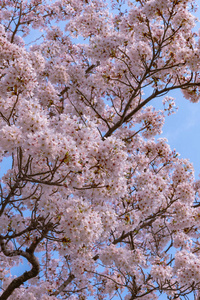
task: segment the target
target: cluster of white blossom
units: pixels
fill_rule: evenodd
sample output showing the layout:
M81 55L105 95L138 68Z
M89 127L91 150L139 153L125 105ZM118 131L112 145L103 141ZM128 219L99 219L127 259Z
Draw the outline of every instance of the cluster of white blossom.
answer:
M196 296L200 290L200 181L194 181L194 171L192 165L170 149L166 139L155 139L161 133L165 115L175 112L175 99L167 96L163 99L164 109L157 111L148 104L151 100L163 96L176 89L182 89L183 95L192 102L199 102L199 67L200 47L199 34L194 33L193 29L196 20L192 13L195 3L191 0L139 0L135 1L71 0L5 0L0 2L0 161L6 158L12 159L12 165L0 179L0 221L1 225L0 240L0 300L54 300L61 299L80 300L91 298L98 300L111 298L148 300L157 299L163 292L171 299L181 299L193 291ZM32 267L21 275L14 276L12 266L19 267L23 257ZM29 48L26 42L31 29L41 30L41 35Z

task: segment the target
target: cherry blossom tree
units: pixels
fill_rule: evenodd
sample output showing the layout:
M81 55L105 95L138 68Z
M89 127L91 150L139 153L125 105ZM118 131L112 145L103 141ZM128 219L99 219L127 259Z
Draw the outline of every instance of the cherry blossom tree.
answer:
M189 101L198 102L200 97L200 44L199 33L195 32L195 2L191 0L114 0L110 1L96 0L0 0L0 151L1 161L6 158L12 159L12 166L1 179L0 232L0 273L1 285L0 300L112 299L141 300L161 299L161 293L168 299L186 299L191 292L196 300L200 299L200 202L199 198L200 182L194 180L194 170L188 160L180 159L175 150L171 150L165 139L154 138L161 133L165 115L175 112L175 103L169 92L180 89ZM163 110L157 111L149 104L155 98L164 103ZM31 38L34 29L42 38ZM25 272L18 273L26 260ZM12 272L14 266L19 268L17 275Z

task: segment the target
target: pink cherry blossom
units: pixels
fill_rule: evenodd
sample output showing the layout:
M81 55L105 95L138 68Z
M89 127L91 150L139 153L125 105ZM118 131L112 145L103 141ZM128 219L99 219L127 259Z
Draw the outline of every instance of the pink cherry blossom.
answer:
M175 149L171 150L166 139L159 138L166 117L176 111L176 100L171 95L174 90L180 89L187 100L197 103L200 98L199 85L200 33L194 30L196 19L193 14L197 3L191 0L135 0L127 1L111 0L50 0L5 0L0 2L0 161L6 159L12 162L10 169L4 170L0 184L1 203L0 208L1 227L0 238L0 300L109 299L140 299L144 300L161 299L163 294L170 299L183 299L193 293L197 300L200 294L200 227L200 181L195 181L193 167L187 159L181 159ZM163 109L157 111L150 103L154 99L163 103Z

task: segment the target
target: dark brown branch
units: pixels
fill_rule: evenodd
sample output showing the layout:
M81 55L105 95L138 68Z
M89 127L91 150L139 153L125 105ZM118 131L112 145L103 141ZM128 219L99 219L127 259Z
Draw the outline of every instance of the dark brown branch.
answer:
M12 197L13 195L14 197L15 191L19 186L19 181L16 181L14 185L13 184L13 188L12 186L10 192L8 195L5 199L6 200L2 201L2 205L0 211L0 216L2 215L6 206L9 202Z
M22 11L22 3L20 3L20 8L18 21L12 35L11 39L11 43L13 43L14 39L20 25L21 25L20 21L21 23Z
M53 292L51 295L57 296L59 294L66 288L68 284L70 284L75 277L73 274L70 274L69 276L57 290L58 291Z
M131 118L134 115L143 107L153 99L157 97L161 96L166 93L172 90L177 89L184 89L195 86L200 86L200 83L194 83L189 82L175 86L167 87L161 90L160 91L156 89L151 96L150 96L145 100L139 104L136 108L129 113L122 119L117 122L112 128L110 128L104 136L104 138L106 138L112 135L112 133L116 130L124 123L128 122ZM133 100L132 96L131 99ZM129 101L130 103L130 100Z
M32 268L30 271L26 271L20 276L16 278L10 283L6 289L2 294L0 297L0 300L7 300L10 295L12 294L15 289L20 287L23 283L32 278L37 276L39 273L40 268L38 260L35 256L32 250L34 250L39 242L42 240L40 239L37 240L32 247L28 248L31 250L29 252L21 251L23 250L18 250L10 251L6 249L3 239L0 239L0 243L2 251L7 257L22 256L27 259L32 266Z

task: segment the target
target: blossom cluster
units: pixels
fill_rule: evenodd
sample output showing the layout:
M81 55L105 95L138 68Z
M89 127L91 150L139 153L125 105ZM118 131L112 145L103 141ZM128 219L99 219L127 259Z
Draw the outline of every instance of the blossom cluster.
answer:
M175 113L175 98L164 95L171 91L181 89L185 98L193 102L198 102L200 97L199 88L200 84L199 71L200 45L199 33L194 33L195 19L192 13L195 3L191 0L140 0L136 1L72 0L23 0L15 1L5 0L0 2L0 161L6 159L13 162L9 170L5 170L0 182L0 220L1 224L0 241L0 299L25 300L87 299L91 297L98 300L111 299L159 299L164 292L169 299L180 299L191 293L200 294L200 199L200 181L195 181L193 166L185 159L181 159L175 150L171 150L166 139L156 137L161 134L166 114ZM25 259L32 266L20 276L15 276L13 266L20 268ZM164 109L157 110L148 104L154 99L163 98ZM31 30L40 30L35 41L28 38Z

